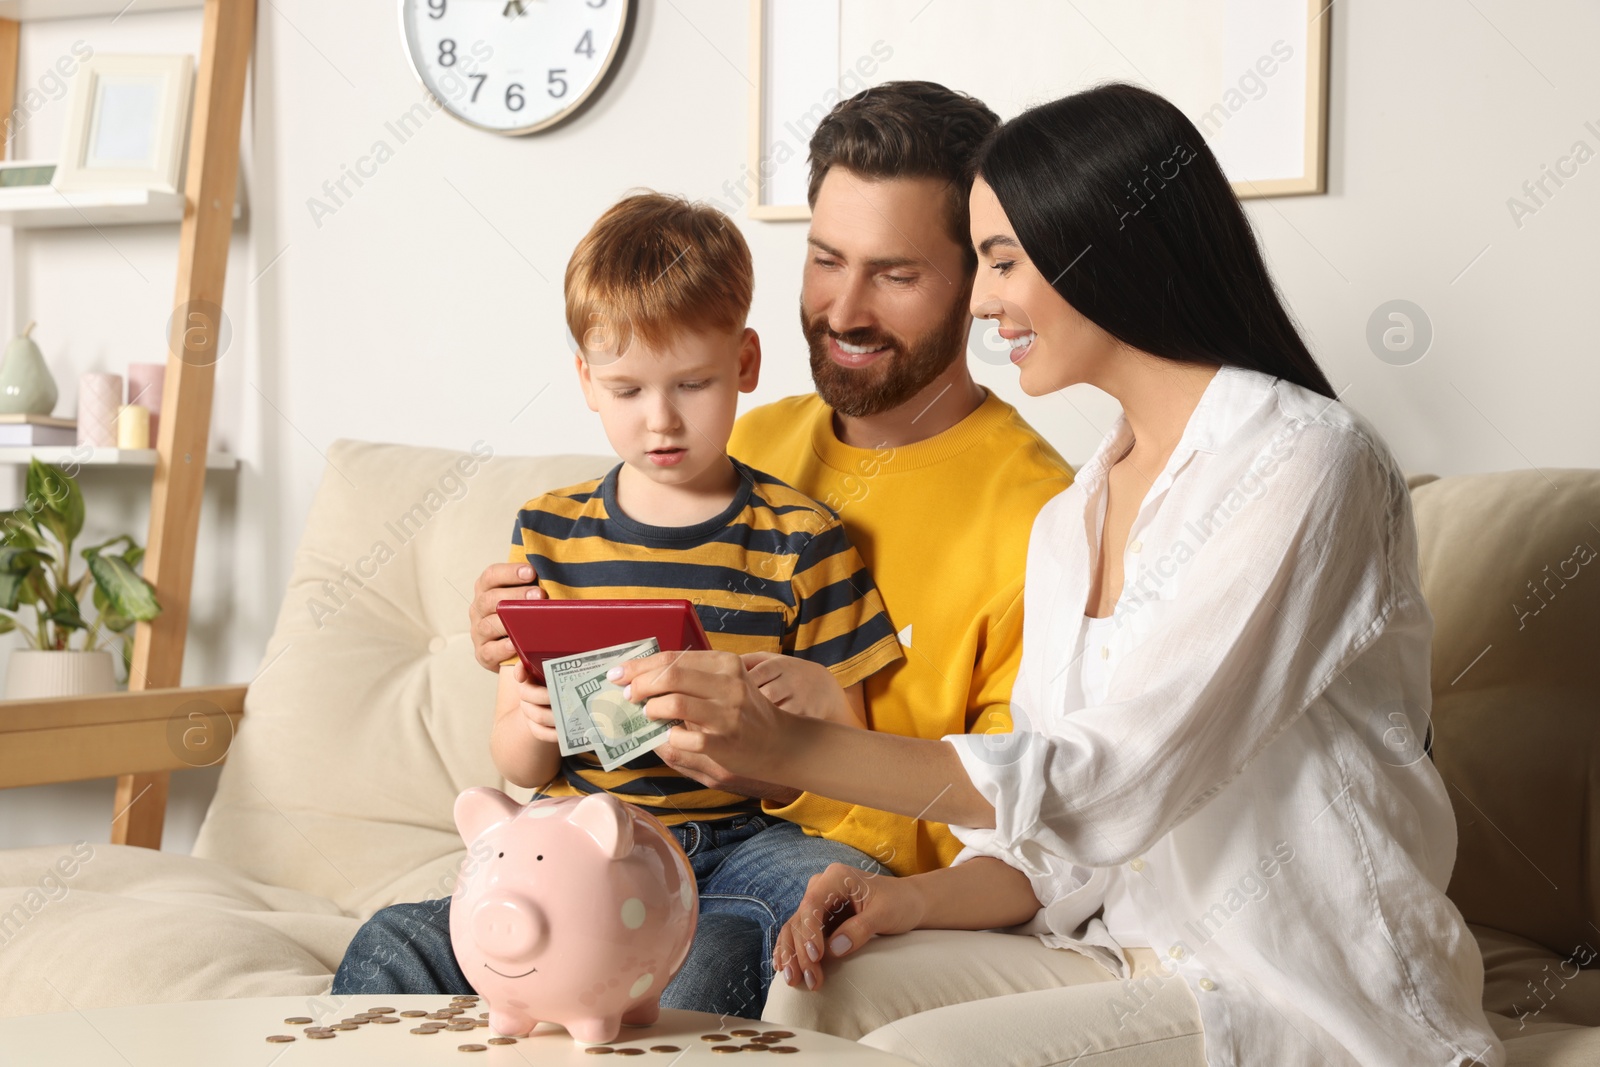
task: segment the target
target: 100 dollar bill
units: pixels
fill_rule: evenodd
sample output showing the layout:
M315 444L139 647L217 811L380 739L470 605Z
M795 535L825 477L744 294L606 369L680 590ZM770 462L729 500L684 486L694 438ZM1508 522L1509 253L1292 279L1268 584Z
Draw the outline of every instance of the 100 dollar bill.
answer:
M542 662L554 715L560 753L565 756L593 750L606 770L611 770L642 752L660 746L668 729L645 718L641 707L621 697L621 688L604 677L618 663L655 654L660 648L654 637Z

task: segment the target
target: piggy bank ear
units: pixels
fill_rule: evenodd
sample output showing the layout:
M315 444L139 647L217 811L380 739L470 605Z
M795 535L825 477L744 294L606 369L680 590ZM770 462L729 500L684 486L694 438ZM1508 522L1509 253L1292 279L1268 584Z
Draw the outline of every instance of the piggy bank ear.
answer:
M631 853L633 846L633 821L621 802L608 794L599 793L589 795L574 807L568 821L585 831L597 844L608 859L617 860Z
M486 787L472 787L459 794L455 802L453 811L455 824L465 843L472 844L488 827L513 816L523 807L499 790Z

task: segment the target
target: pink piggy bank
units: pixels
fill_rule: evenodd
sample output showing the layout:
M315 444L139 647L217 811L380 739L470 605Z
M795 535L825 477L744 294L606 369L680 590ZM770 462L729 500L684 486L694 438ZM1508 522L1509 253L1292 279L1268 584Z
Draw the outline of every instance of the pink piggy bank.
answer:
M622 1024L648 1026L659 1018L659 995L686 959L697 926L698 896L694 872L677 840L658 819L607 794L535 800L523 807L496 788L473 787L459 794L454 806L454 822L469 848L449 910L453 951L465 976L489 1002L491 1031L522 1037L541 1021L560 1023L581 1043L614 1041Z

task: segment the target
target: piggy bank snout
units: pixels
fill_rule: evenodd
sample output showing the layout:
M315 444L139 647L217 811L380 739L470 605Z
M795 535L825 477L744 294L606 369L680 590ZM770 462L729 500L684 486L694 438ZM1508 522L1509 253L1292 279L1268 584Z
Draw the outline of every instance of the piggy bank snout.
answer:
M486 954L503 959L519 959L536 954L544 947L548 932L546 920L541 908L530 899L519 894L500 892L485 898L472 913L472 929L475 942Z

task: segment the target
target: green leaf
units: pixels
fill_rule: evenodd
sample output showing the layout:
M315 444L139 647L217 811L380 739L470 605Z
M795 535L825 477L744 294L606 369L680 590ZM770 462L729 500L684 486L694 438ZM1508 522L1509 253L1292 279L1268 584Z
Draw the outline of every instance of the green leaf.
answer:
M16 621L11 615L0 615L0 634L11 632L16 628Z
M34 518L48 528L64 546L68 546L82 532L85 510L83 496L75 480L60 469L43 463L36 459L31 459L26 481L27 501L30 506L37 504L39 509Z
M97 586L102 590L110 606L117 614L139 621L147 621L156 617L161 609L156 599L154 587L135 572L125 559L117 556L95 555L87 561Z
M57 626L69 629L88 629L87 625L81 614L79 604L69 591L62 589L57 591L53 610L47 615Z
M145 555L146 549L130 541L130 546L127 551L123 553L123 557L131 567L138 567Z
M20 548L38 548L41 544L38 529L31 516L24 507L0 511L0 544Z

